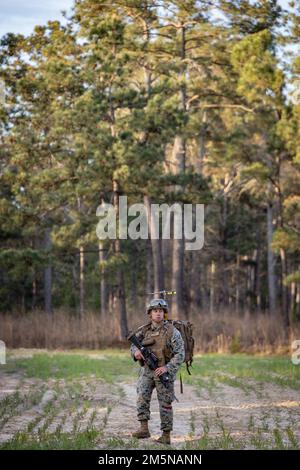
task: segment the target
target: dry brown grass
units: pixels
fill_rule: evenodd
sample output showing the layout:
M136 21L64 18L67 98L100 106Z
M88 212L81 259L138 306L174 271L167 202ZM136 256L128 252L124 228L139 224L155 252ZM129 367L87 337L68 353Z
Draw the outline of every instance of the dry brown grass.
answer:
M55 349L84 348L99 349L112 346L119 347L128 347L128 343L120 340L120 334L117 318L113 315L108 315L103 318L97 313L88 312L83 319L63 310L58 310L50 317L41 311L37 311L25 314L1 314L0 319L0 338L10 348L44 348ZM195 313L191 315L189 319L194 325L195 348L197 352L212 352L229 353L241 352L256 353L289 353L291 340L300 338L300 324L295 324L288 333L284 329L282 320L280 316L272 317L265 313L246 314L240 315L227 311L213 314ZM129 328L132 329L148 321L146 314L131 311L128 318Z

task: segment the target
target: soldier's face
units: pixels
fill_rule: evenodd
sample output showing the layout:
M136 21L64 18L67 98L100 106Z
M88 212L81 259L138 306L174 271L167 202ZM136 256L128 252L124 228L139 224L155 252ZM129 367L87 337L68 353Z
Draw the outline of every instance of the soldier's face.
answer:
M156 322L158 323L162 321L164 318L164 310L160 308L156 308L151 310L151 319Z

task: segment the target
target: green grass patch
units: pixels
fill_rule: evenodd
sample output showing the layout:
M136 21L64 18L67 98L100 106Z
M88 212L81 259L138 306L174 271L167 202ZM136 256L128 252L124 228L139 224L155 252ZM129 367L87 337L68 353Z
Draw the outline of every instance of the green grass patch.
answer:
M239 387L249 392L253 387L245 381L250 379L259 382L273 383L282 386L300 390L300 367L293 364L289 357L275 356L252 356L244 354L226 355L209 354L202 356L196 356L191 369L192 375L190 376L185 372L183 372L185 382L191 384L203 386L203 379L213 380L213 381L227 384L234 387Z
M70 379L84 377L92 375L109 383L116 381L116 380L136 375L135 366L130 358L129 353L114 353L105 355L101 352L102 358L84 356L82 353L46 352L44 353L38 353L28 358L11 358L3 368L7 373L22 372L27 377L31 377L43 379L54 378L63 378Z
M61 433L61 432L49 434L45 433L41 438L34 437L24 432L17 433L12 440L0 446L0 450L74 450L93 449L99 436L99 432L96 429L92 428L83 432L73 433Z
M300 390L300 367L292 364L290 357L276 356L254 356L243 354L226 355L209 354L201 356L197 355L194 359L191 377L187 373L183 365L181 369L184 382L197 385L210 391L215 388L217 382L240 388L247 393L254 389L253 384L246 382L252 380L260 383L265 382ZM9 357L6 365L2 366L6 373L23 372L26 377L33 377L42 379L55 378L75 379L92 375L109 383L115 382L119 380L136 379L139 366L133 362L128 351L112 349L108 349L101 351L82 351L78 350L72 351L54 352L48 351L35 353L32 357L25 358Z

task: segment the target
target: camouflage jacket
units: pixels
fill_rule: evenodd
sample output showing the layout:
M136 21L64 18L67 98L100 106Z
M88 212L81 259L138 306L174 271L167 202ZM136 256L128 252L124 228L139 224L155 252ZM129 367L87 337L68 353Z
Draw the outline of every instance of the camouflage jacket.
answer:
M174 326L172 336L168 342L168 346L171 351L173 356L170 360L166 365L169 373L173 376L175 376L180 366L185 360L185 353L184 342L182 338L181 334ZM143 338L142 326L137 330L136 335L141 342ZM134 355L138 348L132 344L130 350L132 358L136 361ZM168 322L164 321L164 327L168 326ZM155 331L154 325L152 323L151 328Z

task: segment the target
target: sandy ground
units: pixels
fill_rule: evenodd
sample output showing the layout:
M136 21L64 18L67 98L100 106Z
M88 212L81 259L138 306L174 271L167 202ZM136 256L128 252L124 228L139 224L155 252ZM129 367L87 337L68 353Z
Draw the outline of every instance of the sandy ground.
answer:
M298 392L288 389L283 391L281 387L270 385L262 387L258 395L255 391L251 393L232 387L220 385L216 391L212 394L205 389L201 390L200 397L193 386L184 385L184 392L181 396L179 389L179 383L176 385L176 395L179 401L173 403L174 415L174 426L172 434L172 443L174 448L181 448L187 441L191 444L201 438L207 429L210 437L223 435L223 430L230 433L233 438L242 439L245 448L255 448L250 442L250 437L258 426L267 438L273 428L283 429L290 426L297 437L300 446L300 397ZM135 385L131 383L122 383L121 385L126 395L111 412L105 430L106 436L128 439L132 430L136 429L137 424L135 416L135 410L136 394ZM151 438L143 441L140 447L144 446L146 442L150 443L160 435L160 423L158 401L154 390L152 399L150 424Z
M20 374L6 374L0 372L0 444L9 441L18 431L25 431L39 439L39 433L72 432L88 429L92 424L99 432L98 448L105 448L112 445L116 448L124 448L124 444L132 442L131 433L136 430L138 424L136 418L136 382L122 382L112 385L103 382L94 377L87 380L80 379L66 382L62 379L45 381L33 379L24 379ZM291 429L300 447L300 397L298 391L272 384L254 384L246 390L221 384L216 388L207 387L197 390L192 386L184 384L184 393L180 394L178 379L174 390L179 401L173 403L174 415L174 427L172 435L172 448L180 448L187 443L193 444L206 432L210 438L221 437L228 434L241 442L243 448L256 448L250 438L259 432L260 436L267 439L274 437L274 429ZM148 448L160 434L160 423L158 401L154 390L151 407L151 418L150 422L151 438L142 440L136 443L141 448ZM288 442L285 432L283 441Z

